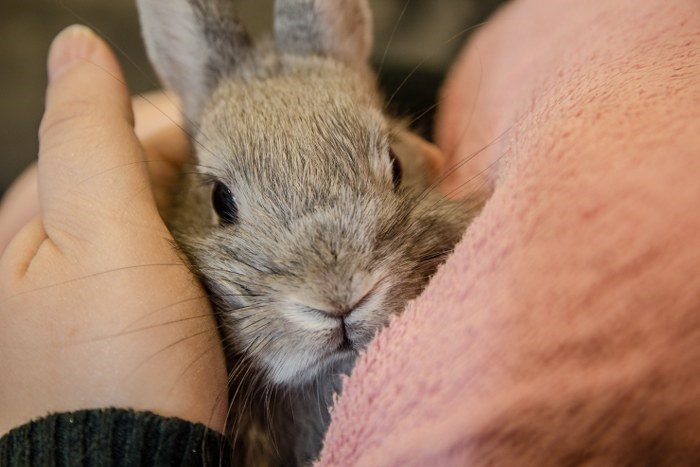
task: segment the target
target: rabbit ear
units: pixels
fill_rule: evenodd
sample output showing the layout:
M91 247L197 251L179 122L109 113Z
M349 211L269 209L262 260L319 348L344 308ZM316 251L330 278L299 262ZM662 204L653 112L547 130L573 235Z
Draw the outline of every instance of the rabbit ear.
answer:
M318 54L332 57L348 63L367 62L372 49L372 20L371 13L367 0L275 0L274 25L275 38L278 48L283 52L301 55Z
M189 126L195 124L198 120L202 105L222 76L234 72L236 67L251 50L250 38L235 17L230 0L137 0L143 35L150 59L164 83L178 94L183 104L183 110Z

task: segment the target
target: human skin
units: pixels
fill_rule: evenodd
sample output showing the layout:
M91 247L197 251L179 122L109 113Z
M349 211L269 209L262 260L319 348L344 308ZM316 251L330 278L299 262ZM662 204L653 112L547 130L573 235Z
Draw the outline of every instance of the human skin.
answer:
M203 423L220 432L225 428L226 372L223 352L207 296L172 245L173 241L159 213L169 204L168 187L188 154L187 139L167 115L152 110L173 107L164 96L153 97L159 102L136 102L136 117L116 59L106 45L85 27L71 27L57 37L49 52L46 109L41 125L39 161L16 182L0 205L0 399L0 436L14 427L46 414L89 408L126 407Z

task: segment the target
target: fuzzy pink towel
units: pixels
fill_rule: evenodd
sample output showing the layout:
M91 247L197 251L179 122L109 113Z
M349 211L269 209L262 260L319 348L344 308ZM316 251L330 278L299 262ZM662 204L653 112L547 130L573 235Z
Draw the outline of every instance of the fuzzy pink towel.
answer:
M517 0L504 9L472 40L448 83L440 126L441 144L455 164L485 145L489 148L451 177L450 188L456 188L487 167L495 192L478 220L421 297L377 339L358 364L336 406L319 466L395 466L604 464L699 465L700 459L700 6L699 0Z

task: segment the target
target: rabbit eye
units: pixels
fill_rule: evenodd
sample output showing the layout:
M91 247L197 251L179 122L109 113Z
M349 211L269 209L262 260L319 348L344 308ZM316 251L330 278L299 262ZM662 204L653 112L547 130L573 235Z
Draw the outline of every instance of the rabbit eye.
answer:
M401 164L398 158L392 149L390 149L389 155L392 166L392 178L394 187L397 189L400 184L402 179L402 169Z
M235 198L227 186L218 181L214 183L212 195L212 202L214 209L219 217L222 224L232 224L238 221L238 209Z

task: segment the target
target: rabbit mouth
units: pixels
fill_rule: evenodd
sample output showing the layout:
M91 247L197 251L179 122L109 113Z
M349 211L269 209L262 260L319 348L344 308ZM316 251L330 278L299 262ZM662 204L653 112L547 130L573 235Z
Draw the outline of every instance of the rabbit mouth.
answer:
M341 342L336 350L340 352L347 351L356 351L355 344L349 336L348 327L347 321L343 319L341 325L339 326L342 334L342 338Z
M374 336L374 332L369 332L365 323L350 322L349 320L343 319L339 324L335 335L330 345L333 350L331 353L356 355L367 346Z
M342 320L338 324L332 335L325 346L325 351L322 351L318 362L319 367L333 366L338 363L354 359L364 347L361 341L357 339L356 334L352 327Z

